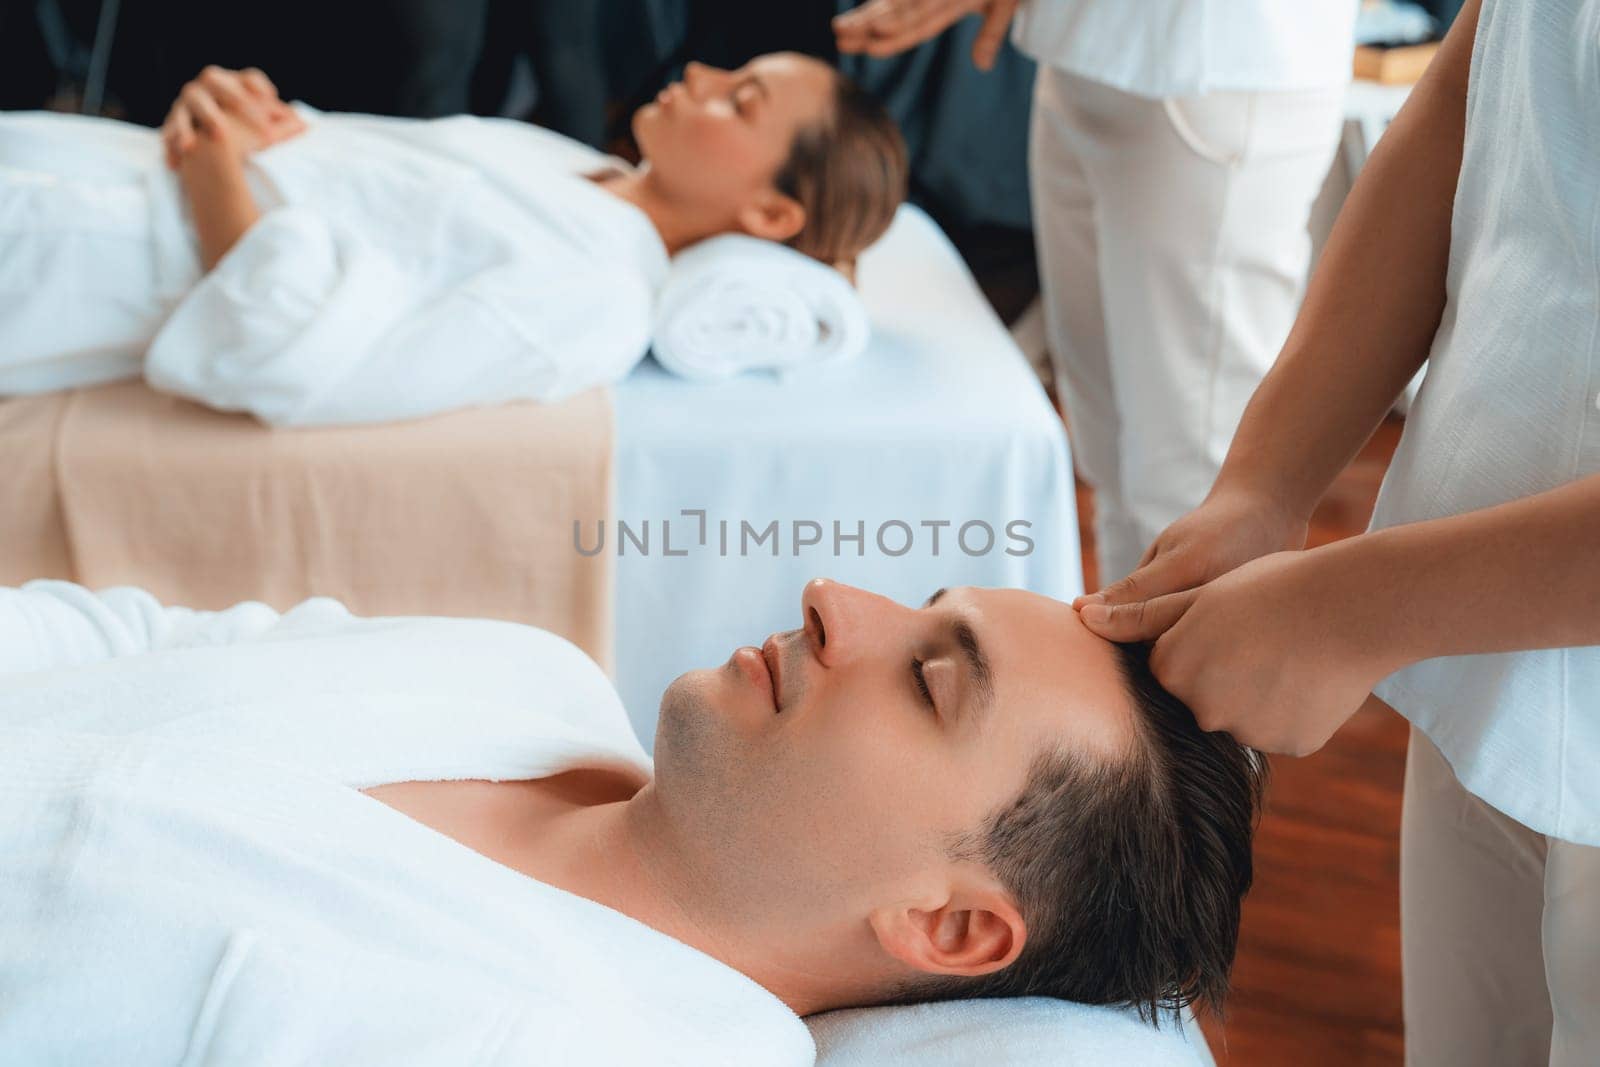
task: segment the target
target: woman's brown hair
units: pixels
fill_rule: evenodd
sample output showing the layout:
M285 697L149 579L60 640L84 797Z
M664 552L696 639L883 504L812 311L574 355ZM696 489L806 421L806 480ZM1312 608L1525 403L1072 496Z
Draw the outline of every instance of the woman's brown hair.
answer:
M853 275L855 257L886 232L906 194L909 167L905 144L897 127L881 104L848 78L836 71L832 117L797 134L788 158L775 177L775 187L804 206L807 218L801 230L787 242L794 249Z

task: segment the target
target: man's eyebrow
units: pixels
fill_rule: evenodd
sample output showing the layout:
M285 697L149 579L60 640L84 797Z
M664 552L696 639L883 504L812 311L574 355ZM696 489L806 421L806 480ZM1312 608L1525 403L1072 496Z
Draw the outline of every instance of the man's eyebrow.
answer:
M928 597L922 606L925 608L930 607L937 603L940 598L944 596L947 591L945 587L941 587Z
M952 624L951 633L966 663L976 699L974 703L975 710L986 710L993 698L993 677L989 662L970 623L958 618Z

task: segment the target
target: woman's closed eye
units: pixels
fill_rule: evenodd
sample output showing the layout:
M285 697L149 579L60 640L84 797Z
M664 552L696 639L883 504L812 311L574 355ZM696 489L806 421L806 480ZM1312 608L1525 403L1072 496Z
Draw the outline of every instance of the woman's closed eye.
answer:
M937 709L925 677L923 660L913 658L912 665L912 674L914 683L921 698L930 709Z
M756 111L756 102L761 92L754 82L748 80L737 83L729 96L736 111L741 117L750 118Z

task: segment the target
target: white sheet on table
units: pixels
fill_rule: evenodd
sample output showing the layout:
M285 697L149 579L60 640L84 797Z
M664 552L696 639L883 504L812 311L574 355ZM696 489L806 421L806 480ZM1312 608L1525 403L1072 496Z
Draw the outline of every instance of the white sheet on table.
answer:
M686 667L718 664L736 647L799 624L799 593L805 580L824 575L917 603L941 585L1019 586L1062 598L1082 592L1072 473L1065 432L1028 365L947 240L923 213L907 206L883 240L861 259L860 288L872 320L873 341L859 359L784 379L748 374L717 383L684 383L648 361L616 387L616 515L633 525L650 520L651 556L641 556L630 542L617 562L617 681L631 719L648 747L653 739L659 694ZM781 555L719 556L715 525L708 545L671 559L661 554L661 521L672 519L672 548L682 550L699 527L681 509L706 509L710 521L729 519L737 545L738 522L813 520L823 524L826 544L793 554L786 539ZM937 558L920 520L989 521L1004 547L1004 525L1015 518L1032 522L1033 554L966 556L953 543L956 526L944 530ZM871 542L880 524L894 518L910 523L918 537L912 551L895 559L881 554ZM831 555L832 521L853 533L857 520L867 526L867 555ZM583 543L595 543L592 521Z

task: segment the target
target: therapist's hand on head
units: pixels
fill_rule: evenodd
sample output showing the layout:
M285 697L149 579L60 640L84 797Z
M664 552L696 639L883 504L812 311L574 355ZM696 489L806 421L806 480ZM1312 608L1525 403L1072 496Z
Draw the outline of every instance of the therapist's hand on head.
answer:
M1130 610L1118 612L1119 621L1137 619L1138 604L1159 597L1199 586L1263 555L1304 547L1309 529L1308 520L1278 503L1267 493L1219 484L1201 505L1166 528L1147 549L1133 573L1104 587L1100 592L1076 600L1075 607L1092 601L1110 605L1128 605ZM1153 640L1162 632L1146 624L1137 626L1126 640Z
M1360 605L1347 605L1349 590L1330 589L1315 553L1302 553L1309 522L1261 493L1219 486L1200 507L1177 521L1158 537L1133 574L1073 603L1085 624L1100 636L1117 641L1155 641L1150 664L1159 681L1192 708L1204 729L1230 731L1239 741L1269 752L1303 755L1316 750L1362 705L1374 685L1394 669L1377 649L1366 648Z
M876 57L894 55L931 39L964 17L978 14L984 21L972 50L973 63L982 70L992 69L1020 0L869 0L859 7L838 16L832 21L841 53L863 53Z
M1239 741L1264 751L1299 756L1316 751L1366 701L1375 685L1402 664L1392 660L1366 619L1373 606L1355 602L1363 594L1339 584L1337 569L1320 566L1322 550L1310 552L1278 552L1255 559L1199 587L1114 606L1090 600L1080 603L1080 619L1100 636L1119 641L1145 640L1158 633L1149 662L1157 680L1192 709L1204 730L1227 730Z

